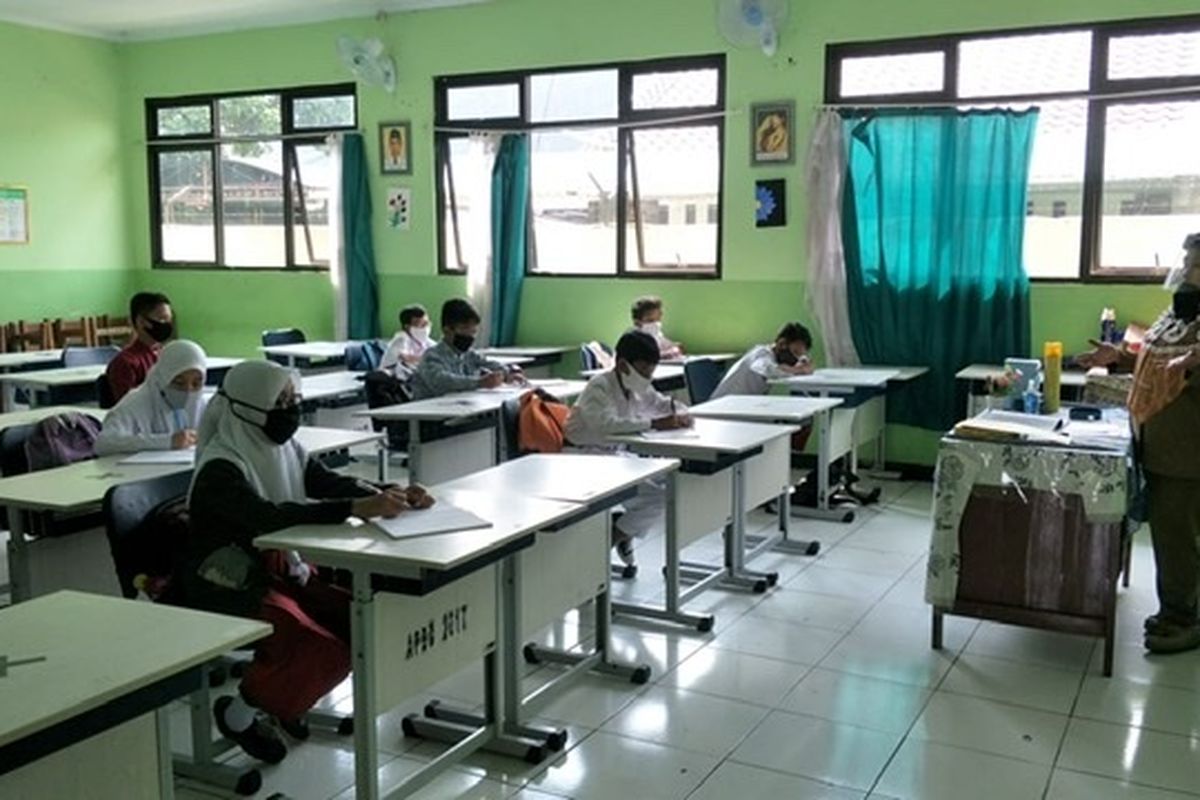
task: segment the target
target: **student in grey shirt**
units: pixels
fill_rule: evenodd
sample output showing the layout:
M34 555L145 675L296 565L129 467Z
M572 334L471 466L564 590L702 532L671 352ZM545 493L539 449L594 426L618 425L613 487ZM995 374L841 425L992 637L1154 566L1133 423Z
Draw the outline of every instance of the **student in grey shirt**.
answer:
M481 320L479 314L467 300L455 298L444 302L441 313L441 327L444 337L436 346L426 351L411 381L414 399L418 400L482 388L494 388L503 384L524 382L524 377L518 368L508 368L497 362L486 358L472 349Z

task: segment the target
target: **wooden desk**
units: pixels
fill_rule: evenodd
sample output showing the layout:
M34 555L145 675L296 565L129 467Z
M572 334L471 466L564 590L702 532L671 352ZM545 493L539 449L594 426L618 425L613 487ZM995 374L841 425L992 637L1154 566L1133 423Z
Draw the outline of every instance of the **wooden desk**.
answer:
M388 797L407 797L471 753L483 749L536 761L544 755L544 742L521 736L517 722L507 717L500 689L508 651L519 649L515 621L519 602L518 587L502 575L512 568L512 555L534 544L535 534L580 513L579 505L489 492L454 491L433 487L437 499L466 509L493 523L489 528L396 541L374 526L354 520L343 525L299 526L255 539L259 548L295 550L316 564L349 571L353 584L352 635L356 796L361 800L380 798L376 717L380 714L483 658L485 680L493 681L485 690L484 726L474 727L410 715L403 724L404 733L453 744L451 750L407 778Z
M129 600L63 591L0 612L0 661L8 660L7 670L0 670L0 796L13 800L83 797L172 798L173 792L169 722L164 706L202 685L205 663L270 634L270 624Z
M664 437L642 434L612 436L607 440L640 455L680 459L681 469L669 477L666 500L666 608L635 604L613 604L617 612L680 623L703 631L711 629L712 619L681 613L681 605L714 584L762 593L777 580L777 574L748 571L743 564L748 475L774 482L774 495L784 502L783 496L789 491L790 437L799 428L697 418L693 429ZM724 563L720 566L680 561L680 552L690 543L714 531L725 529ZM680 576L695 583L684 592L680 592ZM751 461L762 454L763 458L751 466Z

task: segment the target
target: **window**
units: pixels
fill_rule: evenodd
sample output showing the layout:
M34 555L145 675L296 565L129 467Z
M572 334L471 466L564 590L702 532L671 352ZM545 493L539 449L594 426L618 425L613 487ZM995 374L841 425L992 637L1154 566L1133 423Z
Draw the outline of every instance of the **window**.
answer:
M329 261L329 208L333 168L328 133L357 128L355 88L353 84L146 101L151 201L153 260L155 266L270 269L328 268Z
M471 135L473 130L527 132L530 144L530 223L528 273L538 275L640 275L704 277L718 276L724 93L724 57L716 56L614 65L440 78L435 82L436 142L439 206L439 271L464 274L472 265L485 263L490 253L490 153L495 137Z
M1093 279L1154 280L1178 259L1185 234L1200 228L1200 149L1191 144L1200 140L1200 18L1188 18L1066 26L1060 28L833 45L827 51L826 101L833 104L929 102L961 107L1039 107L1038 128L1031 160L1025 231L1025 265L1032 279Z

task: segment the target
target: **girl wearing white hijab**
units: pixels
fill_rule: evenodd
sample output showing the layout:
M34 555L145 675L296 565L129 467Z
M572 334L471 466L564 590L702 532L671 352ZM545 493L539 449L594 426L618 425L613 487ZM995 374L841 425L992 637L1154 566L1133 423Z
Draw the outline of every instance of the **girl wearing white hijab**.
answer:
M196 433L205 405L203 394L206 371L206 354L200 346L191 341L175 340L163 347L157 362L150 370L144 383L125 395L108 414L96 443L97 455L187 448L196 444Z
M273 634L256 644L255 655L240 684L240 696L220 698L213 707L218 729L253 757L276 764L286 755L286 746L275 728L258 718L257 709L277 717L286 732L301 739L307 734L302 715L349 674L349 593L325 582L294 553L261 552L251 542L260 535L299 524L339 524L352 515L364 518L397 515L408 505L404 489L377 486L333 472L309 457L293 438L300 419L296 373L269 361L247 361L232 368L202 418L198 437L196 470L191 489L189 555L177 576L186 606L266 620L274 626Z

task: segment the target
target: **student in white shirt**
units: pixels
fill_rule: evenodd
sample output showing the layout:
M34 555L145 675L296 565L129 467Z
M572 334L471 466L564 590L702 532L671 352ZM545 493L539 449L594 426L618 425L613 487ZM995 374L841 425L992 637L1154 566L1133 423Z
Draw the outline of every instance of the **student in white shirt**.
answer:
M175 340L165 345L143 383L125 395L106 417L95 448L99 456L154 450L184 449L195 445L199 422L205 407L203 393L206 371L206 354L198 344L186 340Z
M629 331L617 343L614 368L592 377L569 413L565 428L565 437L573 446L594 451L620 452L621 448L607 442L609 436L651 430L671 430L692 425L685 406L662 394L653 387L651 379L660 359L658 345L652 337L639 331ZM636 497L624 503L625 511L614 524L613 543L626 566L635 565L632 538L645 535L665 512L665 483L658 481L641 484Z
M404 307L398 315L401 328L392 339L380 362L380 369L392 373L396 378L406 379L420 362L425 352L435 346L434 340L429 336L430 322L426 310L422 305L416 304Z
M808 329L798 322L789 322L781 328L773 344L762 344L754 347L729 369L709 399L713 400L730 395L760 395L768 393L768 380L811 374L813 370L809 355L812 345L812 336Z
M684 352L682 346L666 337L663 331L662 323L664 315L664 307L661 298L654 296L643 296L634 301L631 310L633 329L650 335L656 341L661 359L674 359L682 357Z

